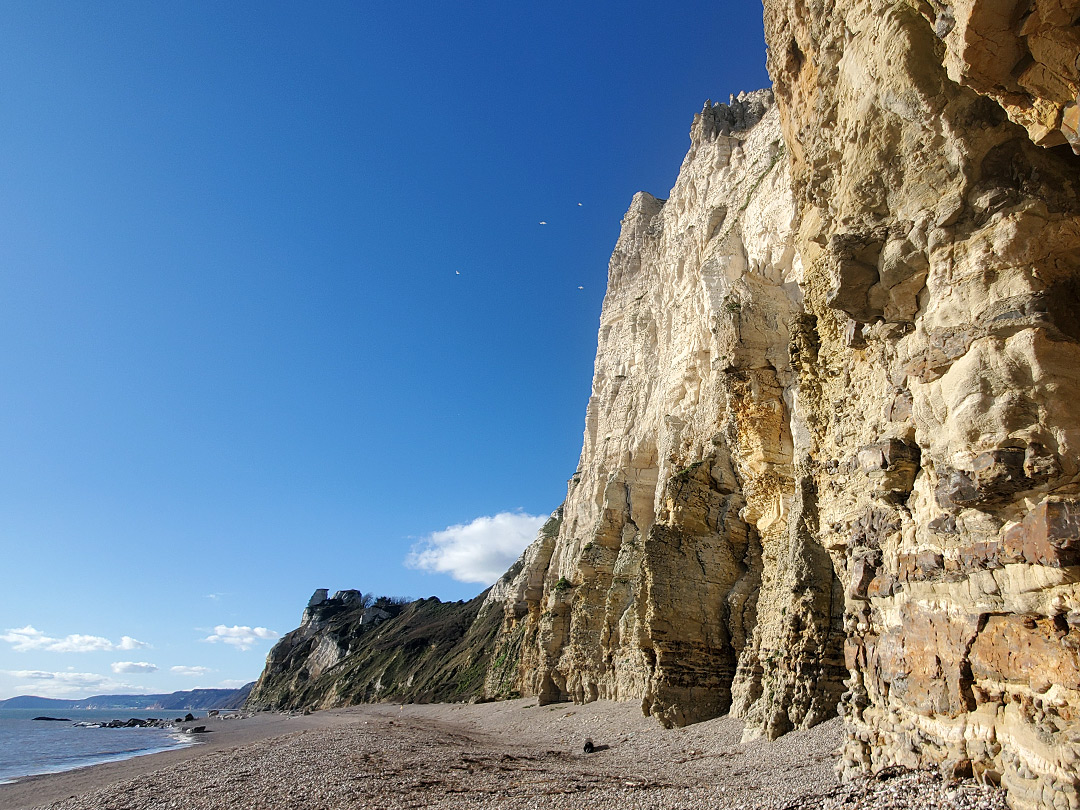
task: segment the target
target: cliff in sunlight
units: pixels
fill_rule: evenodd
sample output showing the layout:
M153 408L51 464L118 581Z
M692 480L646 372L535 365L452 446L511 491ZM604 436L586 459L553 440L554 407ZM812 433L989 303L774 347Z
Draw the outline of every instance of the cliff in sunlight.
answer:
M773 737L842 713L848 732L839 767L846 775L893 765L939 768L1005 785L1014 808L1080 808L1080 334L1080 166L1077 110L1080 0L765 0L772 88L706 106L693 120L690 149L666 201L641 192L632 200L611 260L581 457L562 504L521 559L476 606L477 629L462 628L455 660L482 661L485 696L535 695L542 701L634 700L665 725L680 725L730 712L746 719L746 734ZM319 677L349 679L345 655ZM359 700L380 696L335 686Z
M768 90L733 98L730 105L709 105L694 119L689 152L667 201L638 193L626 214L610 266L582 456L554 532L541 533L516 576L503 579L488 598L505 606L504 643L520 646L519 691L549 700L634 699L665 724L681 725L735 709L771 735L831 716L842 691L843 595L828 554L816 540L812 502L799 493L806 439L797 420L817 360L815 327L804 311L803 270L796 244L796 212L778 111Z

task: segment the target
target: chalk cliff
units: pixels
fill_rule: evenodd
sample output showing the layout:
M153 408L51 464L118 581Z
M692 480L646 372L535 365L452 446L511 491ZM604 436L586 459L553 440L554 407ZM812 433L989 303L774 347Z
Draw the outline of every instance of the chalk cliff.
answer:
M581 459L562 504L516 564L470 612L483 623L455 635L457 661L484 661L486 696L536 695L542 701L634 700L664 725L681 725L731 711L747 720L747 734L771 737L843 713L848 733L839 768L846 774L894 765L940 768L1004 784L1015 808L1080 808L1080 205L1080 166L1077 110L1080 0L765 0L772 89L709 104L693 119L690 148L667 200L638 193L626 213L610 264ZM331 683L354 650L335 641L338 657L320 677ZM318 631L304 638L303 660L320 662Z

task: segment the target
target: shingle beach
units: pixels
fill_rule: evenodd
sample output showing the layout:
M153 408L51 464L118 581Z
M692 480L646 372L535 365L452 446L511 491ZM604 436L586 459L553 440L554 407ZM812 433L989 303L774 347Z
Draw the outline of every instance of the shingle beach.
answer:
M946 782L928 774L898 774L890 778L839 785L832 770L842 733L839 719L770 741L741 742L742 721L725 717L679 729L665 730L631 703L604 702L537 706L535 698L488 704L373 705L295 716L264 714L237 720L210 720L203 745L0 786L0 808L11 810L42 806L55 810L300 810L343 810L347 808L758 808L774 810L936 807L943 810L1004 809L1003 792L966 782ZM586 739L593 741L593 754L583 751Z

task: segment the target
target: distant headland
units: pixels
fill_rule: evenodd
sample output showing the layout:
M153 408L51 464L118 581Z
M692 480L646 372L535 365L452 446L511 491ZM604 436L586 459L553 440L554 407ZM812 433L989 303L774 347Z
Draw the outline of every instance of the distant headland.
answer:
M191 711L239 709L243 706L254 684L250 683L238 689L196 689L163 694L134 694L100 695L79 699L60 699L26 695L0 700L0 709L124 710L187 710Z

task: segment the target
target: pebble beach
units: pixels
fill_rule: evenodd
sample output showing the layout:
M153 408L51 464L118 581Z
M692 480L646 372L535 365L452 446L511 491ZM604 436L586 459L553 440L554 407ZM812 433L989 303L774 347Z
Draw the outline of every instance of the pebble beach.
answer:
M680 729L664 729L632 703L603 702L538 706L534 698L486 704L369 705L303 715L263 714L236 720L210 719L201 745L63 773L29 778L0 788L0 808L7 810L238 810L395 808L737 808L741 810L856 810L935 807L941 810L1005 810L1004 792L968 781L948 782L928 773L905 773L839 785L832 769L843 733L838 719L770 741L741 742L743 722L726 716ZM592 754L584 751L585 740L592 740Z

